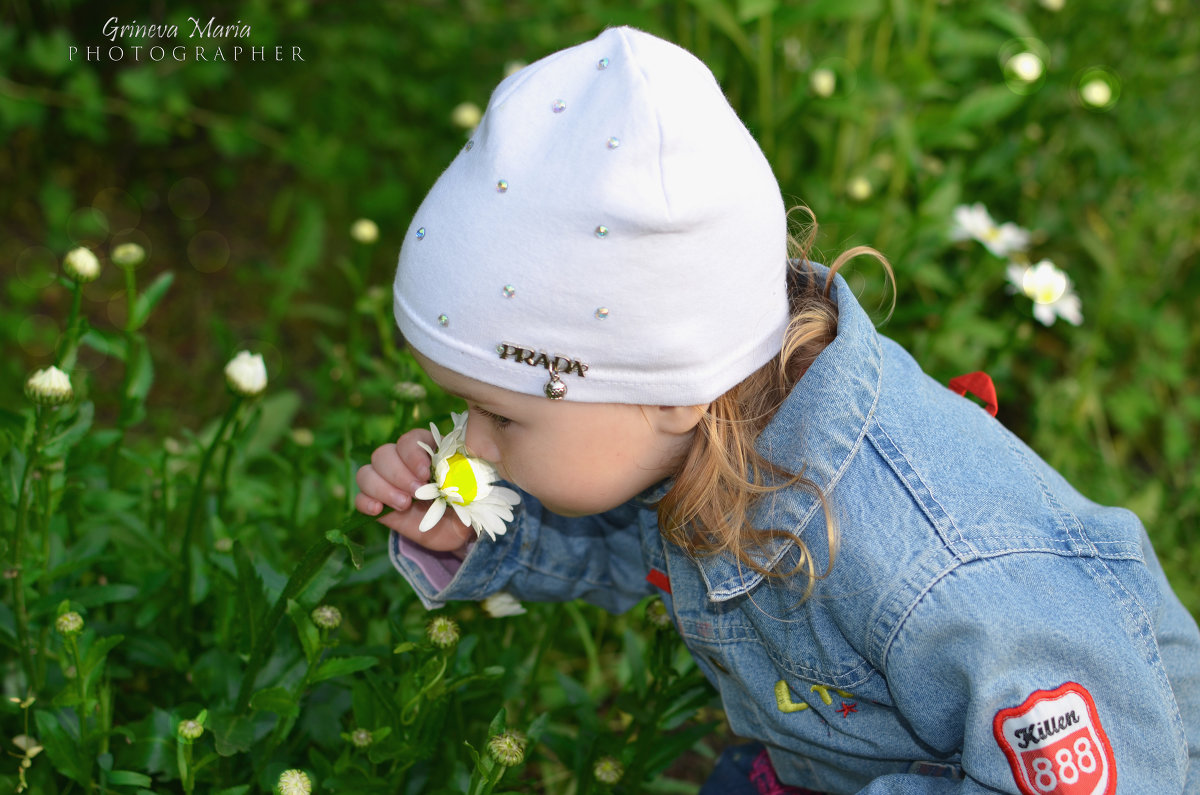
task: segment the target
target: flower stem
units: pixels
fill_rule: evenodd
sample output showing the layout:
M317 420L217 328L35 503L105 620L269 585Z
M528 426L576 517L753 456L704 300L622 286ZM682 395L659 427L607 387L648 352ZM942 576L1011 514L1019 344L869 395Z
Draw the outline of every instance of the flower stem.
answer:
M29 637L29 622L25 596L22 555L26 521L29 511L30 476L37 466L42 438L45 429L47 409L39 405L35 410L35 428L19 486L17 514L13 532L12 551L14 601L16 608L17 633L23 667L25 671L28 686L36 692L40 689L40 683L34 680L36 672L33 662Z
M224 416L212 440L204 452L190 502L187 522L184 532L180 555L183 574L183 607L186 613L189 609L191 598L192 577L190 552L194 533L199 520L203 499L206 476L216 449L242 403L242 396L235 396Z
M81 306L82 285L75 280L73 289L71 309L68 318L66 338L58 359L57 365L63 370L69 373L73 369L76 357L79 334L79 314Z
M265 619L250 658L239 689L235 710L235 714L243 714L248 710L254 684L273 643L276 629L286 610L287 602L302 592L340 545L322 537L309 548L297 566ZM346 534L389 513L390 509L385 508L379 516L357 515L341 525L340 532Z

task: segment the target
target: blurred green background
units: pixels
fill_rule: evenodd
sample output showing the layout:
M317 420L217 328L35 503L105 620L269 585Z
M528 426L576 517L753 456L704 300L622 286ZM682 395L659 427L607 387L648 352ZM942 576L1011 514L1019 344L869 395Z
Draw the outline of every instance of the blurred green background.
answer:
M1134 509L1146 524L1175 587L1194 614L1200 613L1200 324L1200 211L1199 16L1190 0L672 0L613 5L577 0L436 2L42 3L14 0L0 16L0 264L0 407L20 411L25 377L52 362L72 296L57 274L66 251L85 244L102 257L103 276L85 288L83 310L90 326L73 379L77 393L95 403L96 427L122 428L133 447L150 455L170 439L199 434L226 403L221 367L242 347L265 354L272 385L275 432L234 465L251 470L291 425L317 431L318 498L346 507L355 466L399 427L440 418L447 405L436 396L414 408L395 399L394 382L420 378L387 347L390 280L402 236L420 199L466 140L472 116L507 70L593 36L609 25L631 24L687 46L709 65L775 167L785 198L811 207L820 221L817 260L862 243L887 254L897 272L896 310L880 329L905 345L939 381L976 369L990 372L999 391L1000 417L1091 499ZM1030 261L1048 258L1068 274L1082 302L1083 324L1036 322L1029 299L1008 289L1006 261L974 242L949 238L954 207L975 202L1031 231ZM143 331L148 355L131 378L119 342L126 324L125 277L106 257L121 242L138 242L150 255L136 275L143 287L168 269L176 279ZM241 61L197 61L188 17L250 27L249 36L201 42ZM881 321L891 296L879 267L864 259L848 276ZM106 39L103 27L114 16L120 24L176 23L180 40ZM378 242L357 243L348 232L359 217L378 223ZM1034 53L1040 68L1019 70L1013 56ZM269 56L250 61L252 45ZM156 61L151 45L169 45Z

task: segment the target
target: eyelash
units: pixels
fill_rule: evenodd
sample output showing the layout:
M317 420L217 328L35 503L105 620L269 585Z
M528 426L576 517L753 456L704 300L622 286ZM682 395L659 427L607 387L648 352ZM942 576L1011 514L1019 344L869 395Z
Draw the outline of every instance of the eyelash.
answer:
M476 405L475 409L482 415L490 419L497 429L502 430L506 428L511 422L509 418L496 414Z

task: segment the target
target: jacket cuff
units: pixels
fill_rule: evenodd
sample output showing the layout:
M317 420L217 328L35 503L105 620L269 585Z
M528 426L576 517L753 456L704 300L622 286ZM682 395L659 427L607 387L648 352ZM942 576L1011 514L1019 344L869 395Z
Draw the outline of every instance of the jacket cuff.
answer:
M414 589L424 606L430 610L442 607L450 600L481 600L502 587L504 580L500 572L516 567L509 560L517 528L514 522L506 534L491 540L469 542L467 556L461 560L451 552L437 552L426 549L393 531L390 536L388 546L389 559Z

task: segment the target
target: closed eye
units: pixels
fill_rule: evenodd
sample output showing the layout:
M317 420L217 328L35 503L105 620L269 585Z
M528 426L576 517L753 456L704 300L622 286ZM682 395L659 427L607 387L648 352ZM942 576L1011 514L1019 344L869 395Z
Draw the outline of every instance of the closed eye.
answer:
M508 418L489 411L476 405L475 409L478 413L488 418L499 431L509 426L512 421Z

